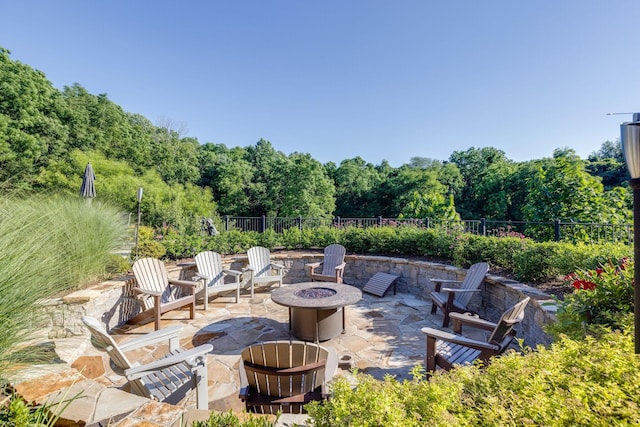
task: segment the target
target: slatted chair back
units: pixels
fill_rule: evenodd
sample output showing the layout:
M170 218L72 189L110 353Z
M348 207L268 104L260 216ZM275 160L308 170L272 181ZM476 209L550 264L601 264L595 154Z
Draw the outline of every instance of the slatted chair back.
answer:
M178 298L178 292L181 290L176 287L169 286L169 278L164 263L160 260L153 258L142 258L134 262L132 269L137 283L140 288L151 291L162 293L161 300L162 304L174 301ZM152 298L146 298L141 301L144 309L150 309L154 306Z
M270 413L275 413L279 410L285 412L302 413L304 404L322 398L321 389L328 371L332 376L337 366L337 357L327 349L315 343L298 341L270 341L256 344L246 348L241 353L242 363L241 368L246 376L250 398L247 402L247 409L257 412Z
M335 277L336 271L336 267L340 266L344 261L346 253L345 247L339 244L331 244L324 249L323 269L321 274L324 276L331 276Z
M271 275L271 267L270 252L268 248L256 246L256 247L249 248L247 252L249 264L253 269L253 276L256 278L260 278L267 277Z
M525 309L531 298L527 297L503 313L501 317L487 342L499 345L501 346L501 352L505 350L511 341L512 337L511 336L514 326L519 323L524 319Z
M218 253L210 251L199 252L195 257L195 260L199 274L208 278L205 286L212 288L224 284L223 277L223 268L221 255Z
M193 279L204 280L204 286L196 294L196 299L204 298L204 309L207 310L209 297L235 291L236 303L239 303L241 286L240 279L242 273L238 271L223 269L222 258L219 253L211 251L204 251L199 253L195 256L195 260L198 271ZM233 281L225 280L225 276L232 276Z
M94 347L107 353L110 359L110 365L112 369L116 374L124 376L125 370L133 367L132 363L120 349L117 344L100 323L94 318L85 316L81 319L85 325L89 330L91 334L91 342ZM136 394L147 397L151 397L148 390L140 380L135 380L130 382L131 387Z
M469 268L465 277L459 289L469 289L471 290L478 289L484 280L488 272L489 267L487 262L475 263ZM472 293L466 292L461 293L457 293L454 300L456 305L463 307L468 306L469 302L473 295Z

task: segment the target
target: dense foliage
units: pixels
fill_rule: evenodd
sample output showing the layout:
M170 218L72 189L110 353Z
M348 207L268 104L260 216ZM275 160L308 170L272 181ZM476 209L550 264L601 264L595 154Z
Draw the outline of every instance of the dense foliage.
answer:
M193 234L181 233L171 226L155 230L146 227L140 232L139 256L153 256L173 259L188 258L203 250L211 250L224 254L245 253L251 246L264 246L270 248L301 249L322 248L337 241L344 246L349 253L365 254L433 257L448 260L457 266L466 267L477 262L489 262L492 268L508 270L518 279L525 282L541 282L554 280L581 268L594 269L602 264L630 256L633 249L627 245L550 242L539 243L527 238L511 237L481 236L437 228L427 229L411 227L380 227L362 228L352 227L340 228L322 227L311 229L290 228L279 234L269 229L262 233L233 230L212 236L201 233Z
M366 375L360 375L355 387L345 379L337 379L332 389L332 398L325 402L306 405L314 427L424 426L513 426L517 425L584 426L640 425L640 359L634 354L632 337L628 334L607 333L597 340L592 338L576 341L565 337L548 348L540 347L523 355L514 352L494 359L488 367L481 369L477 366L457 368L444 375L438 373L425 382L419 375L412 381L399 382L390 377L381 382Z
M287 155L275 149L268 140L260 139L254 146L229 148L223 144L204 143L185 135L185 126L167 119L155 124L139 114L126 112L104 94L93 95L76 82L58 91L46 78L45 74L10 58L9 51L0 47L0 181L7 188L71 194L77 193L85 164L90 161L96 170L98 199L112 203L124 212L137 212L136 189L143 186L142 219L144 224L152 226L170 225L184 232L193 226L194 218L217 215L325 218L335 216L404 218L521 220L629 223L631 202L619 145L606 141L600 151L583 161L570 149L557 149L551 158L519 163L509 160L501 150L488 147L453 152L447 162L417 157L395 169L385 161L376 166L358 157L323 165L308 154L294 153Z

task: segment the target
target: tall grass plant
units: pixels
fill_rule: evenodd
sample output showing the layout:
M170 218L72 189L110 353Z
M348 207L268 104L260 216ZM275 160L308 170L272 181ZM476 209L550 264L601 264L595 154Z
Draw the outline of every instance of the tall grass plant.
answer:
M78 198L68 199L39 196L26 199L3 195L0 200L0 312L0 376L21 363L38 359L37 349L30 351L16 347L42 328L41 316L46 308L40 301L62 292L75 289L105 274L112 252L123 244L127 231L126 225L116 210L96 202L91 203Z

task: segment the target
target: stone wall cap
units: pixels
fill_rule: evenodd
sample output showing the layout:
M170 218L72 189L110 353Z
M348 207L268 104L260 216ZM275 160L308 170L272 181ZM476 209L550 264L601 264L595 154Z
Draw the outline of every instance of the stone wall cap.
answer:
M64 296L61 300L66 304L71 304L84 303L92 300L99 297L103 293L98 289L84 289L82 290L76 291Z

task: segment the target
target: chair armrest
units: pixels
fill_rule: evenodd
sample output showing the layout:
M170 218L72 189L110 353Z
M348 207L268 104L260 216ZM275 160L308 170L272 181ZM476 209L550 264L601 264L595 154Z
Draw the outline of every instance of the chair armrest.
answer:
M307 263L305 266L305 267L310 269L314 269L318 267L324 263L322 262L315 262L313 263Z
M442 288L441 291L444 292L466 293L479 292L482 290L478 289L467 289L447 288Z
M137 379L149 374L151 372L156 371L184 362L193 367L201 364L200 359L204 356L206 362L206 354L213 350L213 346L210 344L204 344L195 348L169 356L147 364L126 369L124 373L128 380Z
M345 262L344 262L340 264L335 267L336 272L337 271L341 270L345 268L346 264Z
M146 334L140 337L129 340L119 344L118 347L123 351L128 351L146 346L150 344L173 339L174 338L178 338L183 327L182 325L175 325Z
M198 283L195 281L191 281L175 279L169 279L169 284L171 284L186 287L193 287L191 288L198 286Z
M283 265L279 264L271 263L270 266L275 269L280 270L286 268Z
M435 283L435 292L440 292L443 284L458 284L462 283L462 281L454 280L444 279L430 278L431 282Z
M463 324L465 325L485 330L493 331L496 328L497 324L480 318L474 315L467 313L458 313L454 312L449 314L453 322L453 328L455 332L461 332Z
M163 292L149 290L140 288L139 287L135 287L131 289L136 292L136 293L141 294L148 296L161 296Z
M428 337L433 337L440 340L480 350L484 350L499 351L500 347L497 345L492 344L467 338L463 336L450 333L431 328L426 327L421 330Z
M223 268L223 273L229 275L238 276L242 275L242 272L236 270L224 269Z
M200 273L195 273L195 275L193 277L195 281L197 281L201 280L208 281L212 279L208 276Z

